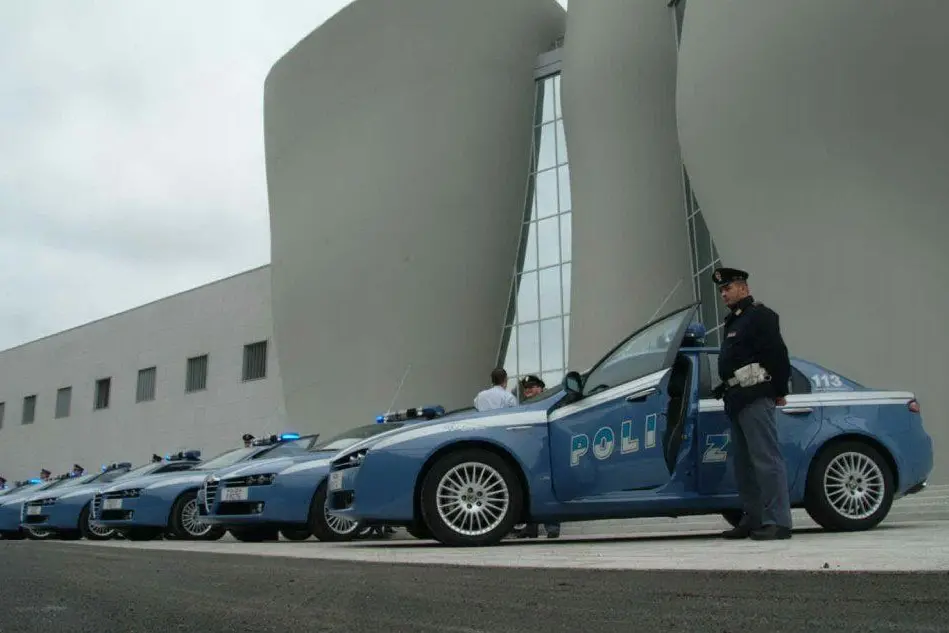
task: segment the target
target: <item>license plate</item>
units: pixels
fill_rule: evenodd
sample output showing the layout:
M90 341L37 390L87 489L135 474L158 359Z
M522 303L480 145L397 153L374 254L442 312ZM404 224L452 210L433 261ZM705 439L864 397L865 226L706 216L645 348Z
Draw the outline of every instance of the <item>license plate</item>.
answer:
M329 490L333 491L341 489L343 484L343 471L336 471L330 473L329 480Z
M237 487L233 488L227 487L229 488L224 488L222 500L226 502L231 501L243 501L248 499L248 487Z
M121 509L122 505L122 499L114 498L116 499L104 499L102 505L102 510L114 510Z
M42 512L42 507L40 506L28 506L27 509L27 514L32 516L33 515L40 515Z

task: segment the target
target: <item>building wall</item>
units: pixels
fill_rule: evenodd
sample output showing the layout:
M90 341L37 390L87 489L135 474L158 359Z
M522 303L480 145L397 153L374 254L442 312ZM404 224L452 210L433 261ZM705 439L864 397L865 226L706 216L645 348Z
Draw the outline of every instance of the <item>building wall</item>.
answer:
M576 220L573 226L573 277L571 305L570 361L573 369L584 370L622 339L654 317L693 301L681 163L677 139L675 101L677 60L674 13L664 2L631 2L627 0L600 0L571 3L563 55L563 115L570 161L570 186Z
M750 270L753 293L779 312L791 353L815 360L872 387L914 390L920 398L925 422L936 443L935 482L949 481L949 421L940 398L946 383L944 351L949 349L949 330L943 325L949 310L949 258L944 239L949 227L949 187L945 142L949 135L949 85L941 80L949 49L944 27L949 20L949 4L943 2L895 3L888 0L788 1L732 0L726 3L689 2L684 15L678 77L678 117L683 157L710 230L726 264Z
M275 64L265 85L265 138L271 222L275 339L282 367L288 416L304 425L344 428L372 418L381 411L435 401L449 407L470 406L476 391L486 385L498 354L498 333L505 320L512 262L516 256L531 145L534 100L533 73L536 59L564 30L564 10L555 0L480 0L472 2L357 0L318 28Z
M0 438L0 473L8 479L36 476L42 467L64 473L75 461L90 469L111 461L145 462L153 455L188 448L200 448L207 457L240 444L241 434L285 431L278 364L272 344L268 346L266 378L243 382L243 345L272 339L270 312L270 268L265 266L8 350L0 352L0 397L4 410ZM207 389L185 394L186 358L208 354ZM155 400L136 403L138 370L155 366ZM111 376L109 407L94 411L95 381ZM69 417L54 417L58 389L72 386ZM37 395L35 419L31 424L22 424L24 396Z

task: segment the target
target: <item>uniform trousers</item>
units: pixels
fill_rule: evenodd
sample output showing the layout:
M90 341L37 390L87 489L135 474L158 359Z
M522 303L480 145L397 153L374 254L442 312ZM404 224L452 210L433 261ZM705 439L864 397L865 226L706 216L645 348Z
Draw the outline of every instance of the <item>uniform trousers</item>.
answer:
M741 522L753 529L770 525L788 528L792 526L786 468L778 437L774 399L763 397L755 400L730 417L734 448L734 472L745 515Z

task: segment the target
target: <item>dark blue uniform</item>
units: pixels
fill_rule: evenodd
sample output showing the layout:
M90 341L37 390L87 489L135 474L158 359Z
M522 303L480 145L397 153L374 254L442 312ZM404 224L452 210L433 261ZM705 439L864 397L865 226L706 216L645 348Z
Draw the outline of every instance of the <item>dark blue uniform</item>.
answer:
M733 306L723 325L718 370L722 383L716 389L716 396L724 399L725 410L731 423L733 450L729 451L729 458L733 459L735 476L745 515L738 527L725 533L728 538L789 538L792 525L786 467L780 446L775 415L776 400L787 395L791 369L788 351L781 335L778 314L748 295ZM717 269L713 275L719 285L746 281L748 274L737 269Z

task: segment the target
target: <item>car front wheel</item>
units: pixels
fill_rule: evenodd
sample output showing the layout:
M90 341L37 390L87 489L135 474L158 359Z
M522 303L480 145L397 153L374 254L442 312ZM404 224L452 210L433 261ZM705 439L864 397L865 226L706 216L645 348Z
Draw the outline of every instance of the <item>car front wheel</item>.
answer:
M420 505L425 523L434 539L451 546L484 546L497 544L509 533L520 518L524 502L523 494L517 473L504 459L492 452L477 447L450 453L439 459L425 477L421 490Z
M326 506L327 496L327 484L325 479L319 486L312 500L309 512L309 526L312 533L318 540L330 542L349 541L354 539L359 533L363 531L363 527L360 522L346 519L329 513Z
M217 540L223 537L226 532L225 528L207 523L201 520L197 503L197 491L190 491L182 494L175 502L172 509L169 528L172 536L177 539L192 540Z
M88 540L99 541L112 539L116 534L116 529L96 525L91 522L91 502L83 508L79 518L79 530L82 536Z
M829 531L857 531L871 529L881 522L889 512L894 497L894 481L892 471L887 461L876 449L864 442L852 440L835 443L822 452L814 463L808 478L805 506L808 513L814 521Z

